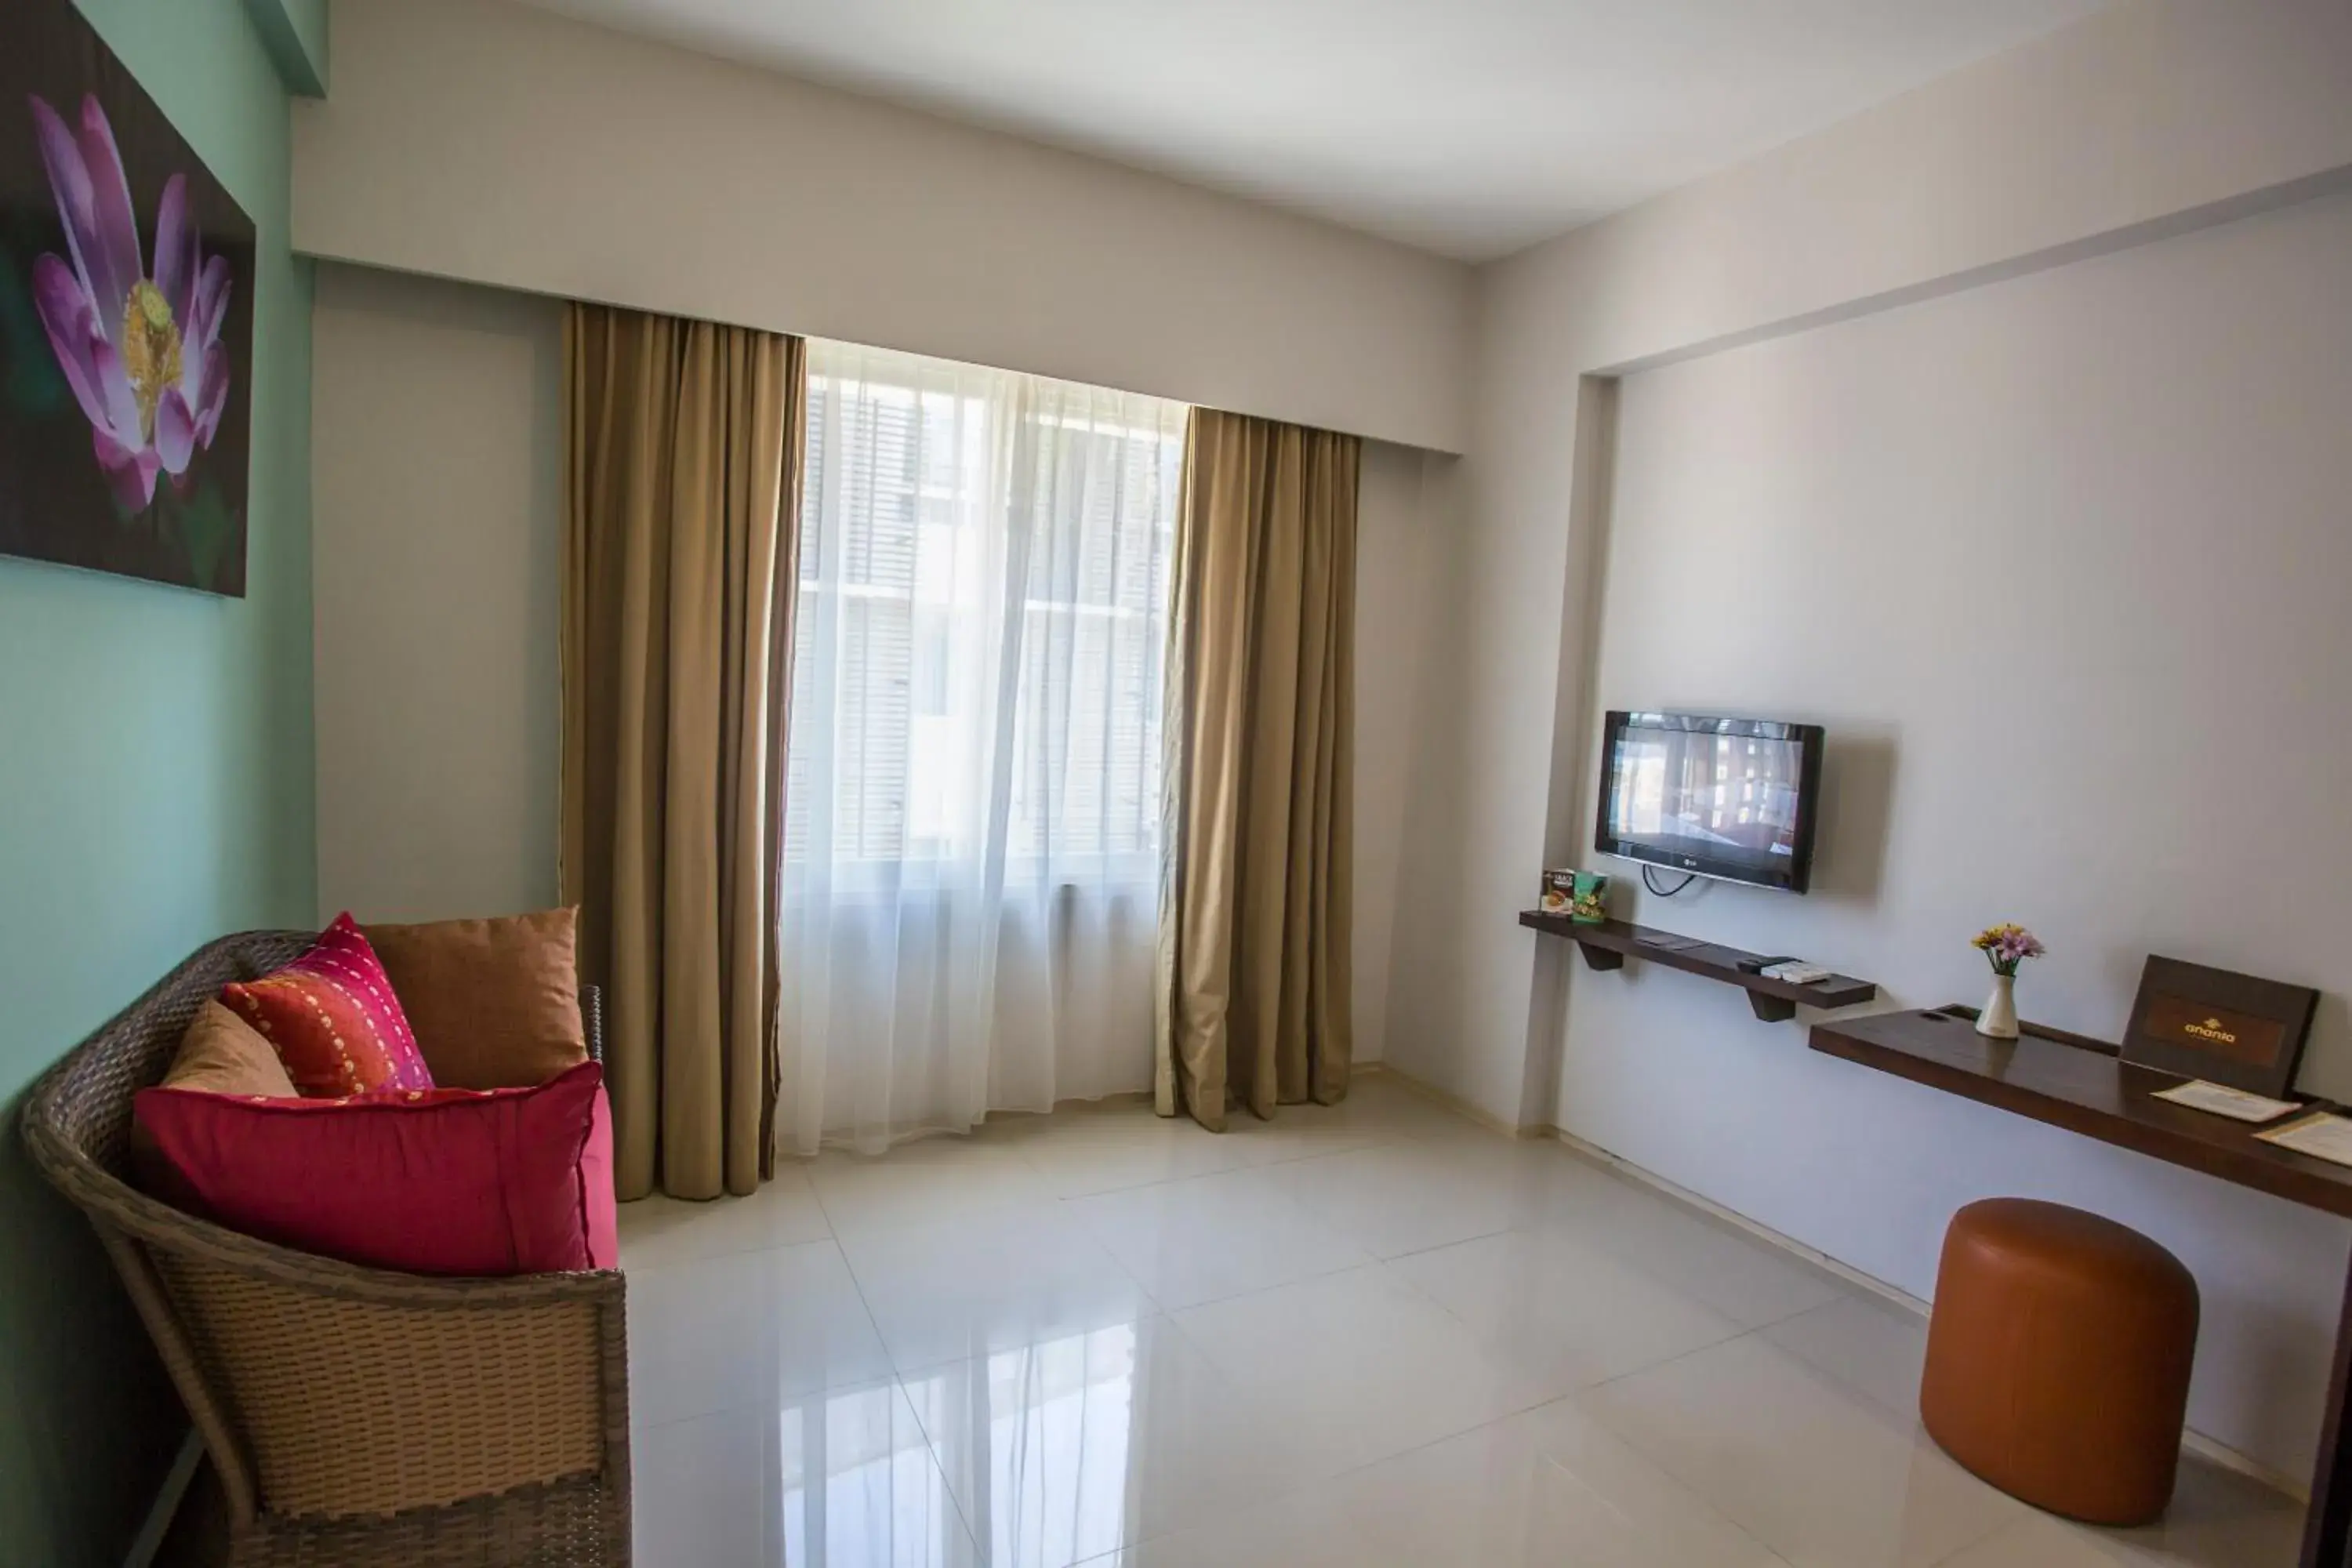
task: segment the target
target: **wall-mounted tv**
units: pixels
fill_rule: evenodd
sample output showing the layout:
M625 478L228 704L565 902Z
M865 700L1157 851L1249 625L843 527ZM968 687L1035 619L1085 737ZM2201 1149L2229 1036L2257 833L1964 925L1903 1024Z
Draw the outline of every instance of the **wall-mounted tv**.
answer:
M1820 726L1740 718L1612 710L1605 722L1595 848L1601 853L1702 876L1802 893L1808 887L1818 804L1823 731Z

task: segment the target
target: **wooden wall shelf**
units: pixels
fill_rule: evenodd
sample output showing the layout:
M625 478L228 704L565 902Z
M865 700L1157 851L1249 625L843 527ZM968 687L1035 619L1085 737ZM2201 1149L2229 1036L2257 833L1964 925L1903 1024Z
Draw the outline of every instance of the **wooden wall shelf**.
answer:
M1522 926L1575 942L1591 969L1604 971L1621 969L1626 958L1633 957L1738 987L1747 993L1754 1016L1765 1022L1780 1022L1794 1018L1798 1005L1827 1009L1849 1006L1875 998L1875 984L1836 974L1811 984L1796 984L1741 970L1738 964L1760 955L1612 919L1598 924L1574 922L1565 917L1525 910L1518 918Z
M2352 1217L2352 1169L2286 1150L2255 1136L2263 1128L2152 1098L2185 1080L2179 1076L2120 1060L2115 1045L2025 1023L2017 1040L1994 1040L1978 1034L1967 1009L1950 1007L1821 1022L1810 1031L1811 1048L2074 1132L2343 1216Z

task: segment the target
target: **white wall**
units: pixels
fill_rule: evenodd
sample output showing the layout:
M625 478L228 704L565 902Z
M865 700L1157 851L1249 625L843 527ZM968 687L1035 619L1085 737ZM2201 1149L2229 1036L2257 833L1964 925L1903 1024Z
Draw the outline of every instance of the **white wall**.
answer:
M538 298L331 265L319 268L313 325L314 616L317 705L319 890L322 918L348 907L365 920L435 919L545 908L556 899L562 442L560 306Z
M331 264L320 267L313 357L320 897L326 916L348 907L368 919L428 919L544 907L555 899L560 681L557 659L562 516L561 305L531 295ZM1381 1060L1384 1042L1391 925L1412 754L1412 708L1426 633L1432 564L1452 523L1444 489L1455 459L1370 441L1364 446L1360 518L1355 976L1358 1060Z
M1541 866L1569 858L1586 836L1571 813L1585 718L1584 530L1570 525L1580 471L1601 455L1578 434L1582 377L1865 311L2211 222L2352 174L2352 10L2336 0L2268 0L2222 6L2198 0L2137 0L1917 89L1840 126L1482 271L1472 395L1477 434L1465 468L1465 521L1444 565L1439 657L1416 727L1439 764L1417 779L1396 943L1416 956L1391 994L1391 1059L1507 1121L1548 1121L1553 954L1512 922Z
M2352 734L2340 721L2352 655L2351 580L2352 196L2338 196L1935 301L1627 378L1622 389L1594 704L1774 714L1822 721L1832 736L1830 793L1813 893L1801 899L1720 885L1672 900L1622 898L1645 921L1753 949L1801 952L1877 980L1892 1005L1981 1001L1987 971L1965 939L1994 920L2021 919L2053 946L2019 984L2027 1016L2113 1039L2151 951L2319 986L2325 995L2306 1089L2352 1097L2352 953L2345 918L2352 875ZM2014 1192L2108 1213L2166 1243L2192 1267L2205 1299L2191 1423L2288 1472L2304 1469L2315 1437L2347 1250L2344 1223L1803 1050L1799 1030L1758 1026L1737 994L1642 965L1570 981L1559 1125L1921 1296L1932 1295L1941 1221L1966 1201Z
M1918 1109L1926 1091L1855 1071L1832 1093L1847 1122L1902 1129L1882 1147L1857 1131L1832 1160L1740 1110L1748 1076L1802 1052L1798 1027L1767 1028L1662 974L1575 983L1569 1017L1641 997L1641 1018L1663 1035L1706 1042L1696 1109L1632 1066L1625 1079L1562 1053L1563 953L1515 926L1538 867L1583 859L1596 636L1616 613L1595 590L1611 460L1609 372L1673 362L2083 262L2352 184L2352 13L2332 0L2268 0L2242 6L2141 0L1943 79L1815 137L1490 268L1483 273L1465 519L1445 566L1416 726L1433 762L1415 774L1396 927L1389 1021L1389 1060L1510 1121L1580 1124L1588 1106L1614 1106L1601 1142L1625 1142L1637 1123L1699 1118L1716 1161L1681 1165L1686 1185L1915 1288L1958 1191L2000 1185L2069 1191L2088 1206L2148 1219L2210 1272L2221 1248L2244 1266L2210 1340L2195 1415L2209 1433L2298 1470L2307 1457L2309 1410L2326 1372L2313 1329L2317 1285L2344 1261L2344 1227L2074 1140L1954 1106ZM1940 914L1902 908L1881 911L1939 933L1880 963L1899 1001L1942 1000L1954 989ZM2104 996L2126 949L2154 947L2170 928L2100 926L2088 952ZM1743 932L1759 945L1806 948L1813 934L1782 911L1828 906L1787 904ZM2011 451L1939 451L1931 481L1974 461L2005 476ZM2341 1014L2316 1049L2319 1082L2341 1079ZM2270 410L2242 387L2221 407L2249 428ZM1813 385L1799 381L1766 416L1801 421ZM1909 364L1903 395L1928 397L1945 364ZM1777 556L1744 541L1740 563L1784 581ZM2116 885L2116 854L2083 865L2083 883ZM1710 673L1721 705L1740 695L1738 665ZM2037 856L2070 850L2040 828L2021 842ZM1876 647L1848 639L1836 657L1866 667ZM2002 887L2023 874L1996 860L1983 873ZM2268 895L2242 879L2234 901L2252 906ZM1861 969L1881 952L1827 952ZM1605 542L1629 551L1633 522ZM1699 700L1694 688L1646 700ZM2217 449L2196 430L2170 438Z
M309 255L897 348L1240 410L1437 450L1460 451L1465 437L1471 269L1402 247L1150 174L501 4L457 0L336 0L334 94L295 108L294 245Z

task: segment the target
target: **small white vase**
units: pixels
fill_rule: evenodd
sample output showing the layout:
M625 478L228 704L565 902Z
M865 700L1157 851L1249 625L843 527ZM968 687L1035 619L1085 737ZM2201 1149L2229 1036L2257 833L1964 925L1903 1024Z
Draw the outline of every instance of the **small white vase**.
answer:
M1999 1039L2016 1039L2020 1033L2014 1000L2014 975L1996 974L1993 981L1993 988L1979 1014L1976 1026L1977 1032L1989 1037Z

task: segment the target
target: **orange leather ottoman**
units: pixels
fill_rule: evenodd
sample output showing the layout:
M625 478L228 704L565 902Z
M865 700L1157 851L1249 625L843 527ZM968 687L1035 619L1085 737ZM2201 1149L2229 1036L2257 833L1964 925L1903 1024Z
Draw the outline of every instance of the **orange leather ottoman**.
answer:
M1921 1393L1922 1421L1946 1452L1981 1479L2030 1504L2078 1520L2109 1525L2140 1524L2161 1514L2172 1493L2200 1312L2197 1285L2186 1268L2164 1247L2124 1226L2078 1210L2033 1200L2005 1198L1971 1203L1953 1218L1943 1248Z

